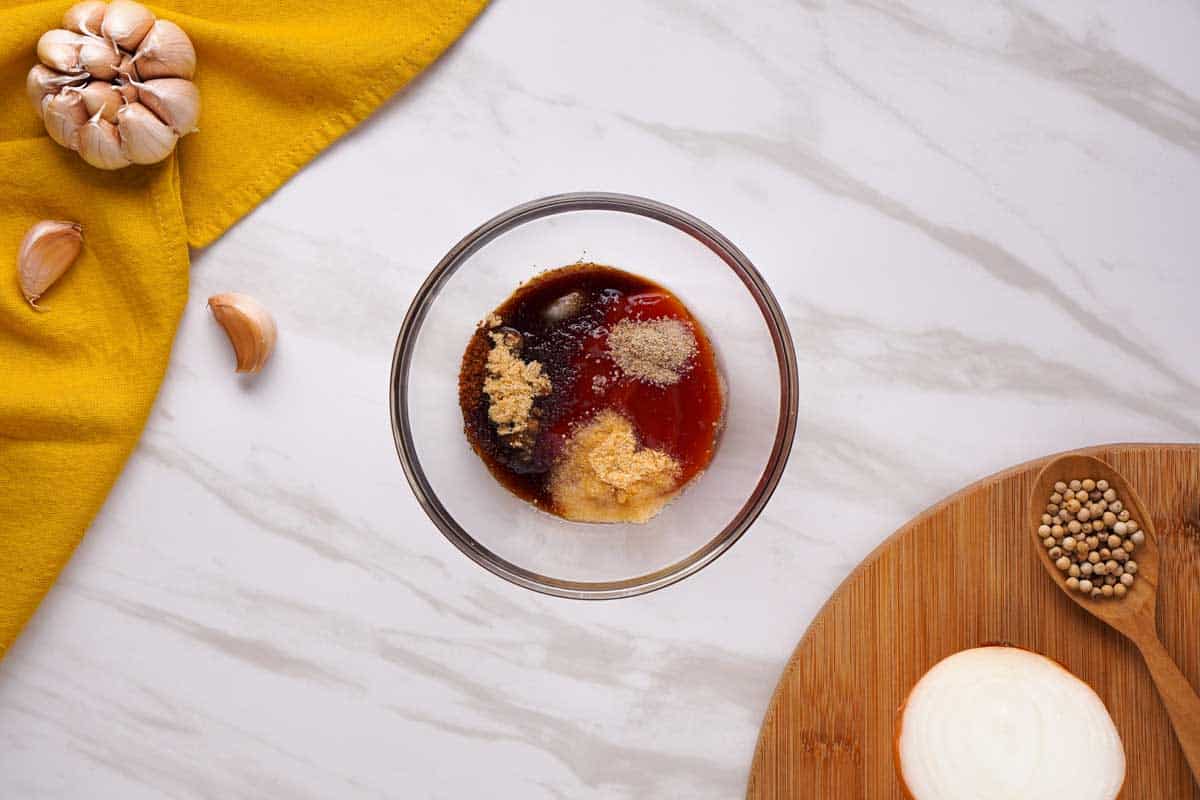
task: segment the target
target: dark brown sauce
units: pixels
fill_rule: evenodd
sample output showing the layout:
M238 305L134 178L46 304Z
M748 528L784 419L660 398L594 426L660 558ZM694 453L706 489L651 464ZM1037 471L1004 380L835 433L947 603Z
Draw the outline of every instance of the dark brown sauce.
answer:
M522 334L521 360L540 362L553 390L533 403L537 429L531 448L510 448L488 418L488 399L482 390L487 356L492 344L485 325L474 333L464 353L459 379L459 399L467 438L495 478L514 494L546 510L554 512L549 486L550 470L574 428L607 408L629 418L643 446L667 452L681 465L678 483L681 487L707 467L715 449L723 412L724 394L711 343L685 305L667 289L643 277L607 266L587 263L551 270L522 285L494 313L504 326ZM682 321L692 329L698 347L689 368L675 385L657 386L624 375L607 351L607 334L622 318L637 321L667 318ZM553 303L575 292L580 296L574 314L556 323L546 316Z

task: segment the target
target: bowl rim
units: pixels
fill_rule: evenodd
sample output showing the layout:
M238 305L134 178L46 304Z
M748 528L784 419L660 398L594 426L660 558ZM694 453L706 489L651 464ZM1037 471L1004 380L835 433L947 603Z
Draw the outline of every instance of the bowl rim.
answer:
M394 349L389 388L389 406L393 436L402 468L418 503L440 532L459 550L478 565L518 586L551 596L593 600L625 598L656 591L698 572L728 550L751 527L774 493L788 461L796 429L798 410L798 371L793 343L785 316L769 286L744 253L713 227L678 208L640 196L608 192L582 191L548 196L520 204L493 217L470 232L449 250L418 289L403 320ZM756 486L731 521L703 546L677 562L644 575L616 581L571 581L540 575L504 559L475 540L444 507L424 473L414 445L408 410L408 375L415 344L430 305L448 279L478 250L504 233L526 223L557 214L593 210L631 213L669 225L707 245L741 280L761 310L771 336L779 368L780 386L779 416L770 456Z

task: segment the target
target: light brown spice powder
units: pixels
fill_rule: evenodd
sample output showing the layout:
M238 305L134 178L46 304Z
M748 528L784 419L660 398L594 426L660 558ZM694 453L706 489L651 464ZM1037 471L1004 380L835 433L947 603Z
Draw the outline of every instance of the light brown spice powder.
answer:
M615 412L607 410L599 413L586 425L577 430L568 442L551 475L550 490L558 512L568 519L587 522L644 522L655 516L674 495L678 487L679 463L665 452L641 447L630 420Z
M676 384L689 367L689 363L697 351L696 340L690 327L681 320L663 318L645 321L621 320L609 333L607 345L611 355L623 372L632 377L655 385L666 386Z
M549 379L543 374L541 364L537 361L524 362L518 356L520 340L516 332L498 331L488 333L493 343L485 364L486 374L482 390L489 396L488 416L491 421L496 424L498 433L504 436L520 434L530 426L535 398L549 393L552 387Z

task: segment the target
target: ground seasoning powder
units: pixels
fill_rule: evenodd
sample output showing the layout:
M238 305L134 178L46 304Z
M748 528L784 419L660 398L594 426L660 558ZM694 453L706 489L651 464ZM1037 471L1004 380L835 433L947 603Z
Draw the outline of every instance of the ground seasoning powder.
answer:
M607 345L613 358L624 373L636 379L660 386L667 386L677 383L688 367L697 350L695 338L688 325L677 319L659 319L644 321L622 319L609 333Z
M554 467L549 486L557 512L568 519L586 522L645 522L654 516L671 499L678 487L679 463L665 452L641 447L630 421L614 411L602 411L587 424L575 431L566 444L561 458Z

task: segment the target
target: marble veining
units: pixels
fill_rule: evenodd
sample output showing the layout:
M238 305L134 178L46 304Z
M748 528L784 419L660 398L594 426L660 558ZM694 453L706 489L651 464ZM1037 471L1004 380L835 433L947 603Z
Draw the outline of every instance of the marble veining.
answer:
M593 4L498 0L442 61L193 262L191 293L163 389L137 452L64 575L0 669L0 798L199 798L730 798L742 794L762 712L790 651L829 594L867 553L912 515L976 478L1044 453L1111 441L1194 441L1200 438L1200 225L1200 10L1193 1L905 3L886 0L621 0ZM391 443L386 390L394 337L412 294L447 248L484 218L535 196L580 189L624 190L678 205L717 226L752 258L775 289L792 329L801 367L801 415L791 463L772 502L753 529L715 564L680 584L639 599L589 604L546 598L509 586L471 564L438 535L409 492ZM281 344L264 374L236 379L225 340L203 305L210 294L231 289L255 294L277 313Z

